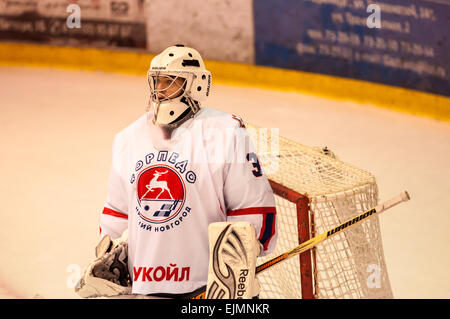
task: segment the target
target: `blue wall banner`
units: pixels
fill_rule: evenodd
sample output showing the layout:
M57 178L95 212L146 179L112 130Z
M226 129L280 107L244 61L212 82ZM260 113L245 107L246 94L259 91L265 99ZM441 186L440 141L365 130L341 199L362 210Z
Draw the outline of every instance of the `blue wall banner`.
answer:
M364 0L256 0L254 4L255 50L255 61L257 65L277 67L351 78L450 96L450 32L450 1L438 0L384 0L380 1Z

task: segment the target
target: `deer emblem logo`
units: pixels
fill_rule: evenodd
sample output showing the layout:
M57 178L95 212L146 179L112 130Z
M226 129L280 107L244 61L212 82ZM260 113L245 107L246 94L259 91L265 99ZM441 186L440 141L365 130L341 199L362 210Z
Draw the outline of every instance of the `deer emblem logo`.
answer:
M157 200L161 194L165 191L167 191L169 195L172 200L174 199L167 184L167 181L158 181L159 177L165 174L167 174L168 170L161 172L155 171L153 175L154 176L150 181L150 183L146 185L147 191L142 197L141 199L145 197L148 193L148 192L152 192L156 189L161 189L160 193L156 196Z
M137 178L137 186L138 214L144 221L152 223L164 223L176 217L181 211L184 205L185 197L185 185L181 175L174 169L167 165L161 164L149 167L141 172Z

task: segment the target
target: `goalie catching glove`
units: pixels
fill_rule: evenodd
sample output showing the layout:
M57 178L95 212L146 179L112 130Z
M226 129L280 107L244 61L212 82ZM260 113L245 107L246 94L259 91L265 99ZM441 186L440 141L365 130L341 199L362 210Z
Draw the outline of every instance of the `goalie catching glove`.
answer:
M85 298L104 297L108 297L122 295L131 293L131 282L127 264L128 250L128 232L126 229L120 238L112 241L109 235L104 236L100 241L96 248L96 259L88 267L75 290L78 295Z
M210 256L206 295L206 299L250 299L259 295L260 287L255 274L257 256L259 256L260 250L260 243L257 239L255 229L253 225L247 222L217 222L209 225Z

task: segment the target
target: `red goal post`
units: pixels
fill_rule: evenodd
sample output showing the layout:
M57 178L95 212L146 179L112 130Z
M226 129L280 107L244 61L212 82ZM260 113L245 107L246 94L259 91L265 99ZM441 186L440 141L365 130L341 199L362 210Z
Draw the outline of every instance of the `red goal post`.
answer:
M275 195L285 199L295 204L297 213L297 220L301 222L297 222L298 236L298 242L299 244L311 238L311 234L310 230L311 222L309 214L309 201L307 197L284 186L270 179L269 182ZM299 255L301 290L302 299L314 299L312 263L311 250L309 250Z

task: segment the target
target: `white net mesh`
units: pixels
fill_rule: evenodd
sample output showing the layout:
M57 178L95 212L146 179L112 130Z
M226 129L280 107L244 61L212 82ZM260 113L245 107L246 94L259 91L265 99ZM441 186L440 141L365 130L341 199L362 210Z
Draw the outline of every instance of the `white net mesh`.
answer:
M298 225L306 223L313 237L376 205L378 200L378 191L374 176L367 172L337 159L332 153L327 155L321 149L302 145L279 136L277 131L259 128L253 125L246 125L257 151L264 170L269 179L309 198L310 205L309 216L306 220L297 220L297 206L283 196L276 196L278 236L276 248L272 254L258 260L258 265L281 254L298 245ZM316 298L393 298L384 258L378 218L376 216L352 228L325 241L312 249L312 263L313 275L308 279L314 287L313 293ZM300 264L297 255L257 275L261 285L261 298L301 298Z
M260 298L275 298L294 299L301 298L300 264L299 257L295 256L265 271L258 275L258 279L261 286ZM257 263L258 265L283 253L296 246L298 242L297 227L297 220L296 209L296 205L276 195L277 211L277 221L278 231L280 235L273 253L265 257L259 259Z

